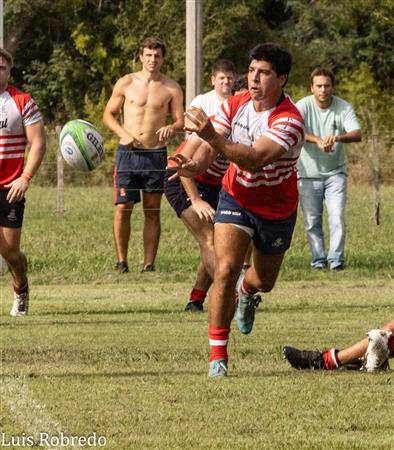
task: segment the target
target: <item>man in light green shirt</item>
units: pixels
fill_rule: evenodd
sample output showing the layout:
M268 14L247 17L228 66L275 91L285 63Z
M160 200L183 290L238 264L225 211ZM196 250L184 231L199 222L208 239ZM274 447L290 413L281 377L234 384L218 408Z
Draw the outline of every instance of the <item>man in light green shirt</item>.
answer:
M333 94L335 81L333 72L329 69L317 68L311 73L311 91L313 95L301 99L296 106L304 117L306 129L306 139L297 166L299 175L298 186L301 204L304 216L304 223L312 256L311 267L318 269L325 269L329 261L331 270L343 270L345 259L345 210L347 191L347 170L344 144L361 141L361 133L358 121L351 105ZM323 210L323 202L325 202L328 214L329 230L330 237L328 254L326 253L322 226Z

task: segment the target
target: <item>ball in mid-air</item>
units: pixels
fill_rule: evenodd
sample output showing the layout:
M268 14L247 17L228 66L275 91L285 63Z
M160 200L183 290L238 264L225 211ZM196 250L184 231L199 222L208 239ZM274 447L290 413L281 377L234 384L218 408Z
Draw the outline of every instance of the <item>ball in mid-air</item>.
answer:
M83 171L91 171L97 168L104 158L104 142L98 130L90 123L84 120L76 119L66 123L62 129L60 135L60 145L61 153L64 159L69 165L75 169Z

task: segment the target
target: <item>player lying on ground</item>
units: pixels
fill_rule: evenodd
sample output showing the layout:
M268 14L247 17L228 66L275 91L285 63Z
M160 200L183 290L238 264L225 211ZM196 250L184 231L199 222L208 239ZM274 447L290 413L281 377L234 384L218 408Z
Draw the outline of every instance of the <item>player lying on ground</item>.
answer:
M372 330L367 333L367 337L344 349L338 350L334 348L326 350L322 352L318 351L301 350L290 346L285 346L283 349L284 356L294 368L301 369L315 369L334 370L342 367L347 368L361 368L363 359L363 367L368 371L373 371L388 368L388 358L394 356L394 318L378 330Z

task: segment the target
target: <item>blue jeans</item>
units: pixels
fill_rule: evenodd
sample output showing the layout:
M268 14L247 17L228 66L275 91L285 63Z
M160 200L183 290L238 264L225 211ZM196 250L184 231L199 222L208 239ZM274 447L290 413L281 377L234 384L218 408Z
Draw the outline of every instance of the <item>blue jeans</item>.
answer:
M345 258L344 254L345 240L345 208L347 197L347 176L344 174L339 174L324 178L300 178L298 181L298 188L300 196L301 205L304 216L304 223L312 256L311 266L317 268L325 267L328 260L332 269L344 264ZM322 225L323 221L323 200L326 206L328 215L329 237L329 247L328 258L326 254Z

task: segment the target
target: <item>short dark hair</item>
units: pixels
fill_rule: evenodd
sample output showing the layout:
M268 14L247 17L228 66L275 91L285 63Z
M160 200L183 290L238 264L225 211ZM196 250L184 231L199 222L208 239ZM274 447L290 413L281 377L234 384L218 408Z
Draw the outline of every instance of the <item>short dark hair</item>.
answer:
M233 88L233 92L236 92L249 89L248 88L248 79L247 74L240 74L242 75L237 75L235 80Z
M265 61L269 62L276 73L278 77L282 75L289 75L291 68L292 62L292 58L290 52L279 44L271 43L262 43L257 45L250 51L249 56L249 65L252 60Z
M234 64L230 61L226 59L219 59L213 63L211 71L211 75L215 75L219 72L230 72L234 73L235 72L235 68Z
M332 70L327 68L320 67L316 67L312 72L310 78L310 82L311 86L313 85L313 81L314 77L319 76L323 76L328 77L331 79L332 85L333 87L335 84L335 76Z
M2 56L7 62L8 64L12 69L13 65L13 58L11 54L6 49L2 48L0 48L0 56Z
M161 49L162 55L164 57L166 53L166 48L164 43L160 38L154 37L148 37L141 41L139 48L139 54L142 55L145 48L152 49Z

